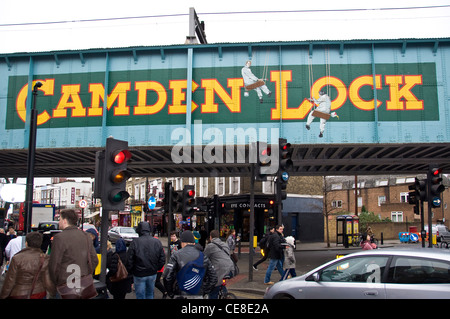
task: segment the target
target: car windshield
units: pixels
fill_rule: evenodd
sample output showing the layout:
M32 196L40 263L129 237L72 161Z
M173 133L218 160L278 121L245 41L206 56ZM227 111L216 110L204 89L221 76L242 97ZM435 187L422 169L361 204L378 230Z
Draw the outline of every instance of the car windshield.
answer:
M122 233L127 233L132 234L136 233L134 228L123 228L119 231Z

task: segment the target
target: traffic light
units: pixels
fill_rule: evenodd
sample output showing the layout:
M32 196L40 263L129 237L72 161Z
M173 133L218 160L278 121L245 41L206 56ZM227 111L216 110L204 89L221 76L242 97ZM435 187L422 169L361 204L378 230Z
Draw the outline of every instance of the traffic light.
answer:
M103 181L102 194L102 205L104 210L123 210L125 205L124 201L130 197L129 193L125 191L126 182L131 176L130 172L127 169L127 165L132 156L128 149L128 142L126 141L119 140L109 137L106 141L106 145L103 164L103 176L101 177Z
M288 143L286 139L280 138L279 141L279 171L284 172L291 169L293 166L293 162L291 159L292 154L293 150L290 143Z
M256 180L265 181L270 172L271 160L271 153L272 151L270 146L265 142L258 142L257 146L258 152L257 151L258 156L257 158L256 173L255 171L256 176Z
M442 178L441 174L443 169L437 166L431 165L430 166L427 176L428 188L429 191L428 196L428 200L432 207L437 208L435 207L440 207L441 203L441 193L445 190L445 186L442 183Z
M177 191L172 188L171 191L172 210L173 213L178 213L182 211L183 203L182 195L182 191Z
M182 203L183 203L182 209L182 213L183 217L189 217L193 216L194 211L193 210L195 203L195 187L192 185L185 185L183 189Z

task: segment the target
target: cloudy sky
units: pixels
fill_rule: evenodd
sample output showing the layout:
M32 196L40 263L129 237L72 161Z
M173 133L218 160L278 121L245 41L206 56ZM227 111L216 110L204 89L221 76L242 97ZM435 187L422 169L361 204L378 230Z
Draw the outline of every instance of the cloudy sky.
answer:
M183 44L188 34L188 19L189 7L194 7L200 19L205 21L208 43L233 42L287 41L313 40L419 38L450 37L450 1L436 0L423 1L411 0L393 0L364 1L344 0L340 1L322 0L308 1L245 1L177 0L163 1L133 0L80 0L76 1L44 0L37 1L24 0L20 1L3 1L0 13L0 53L45 51L116 47Z

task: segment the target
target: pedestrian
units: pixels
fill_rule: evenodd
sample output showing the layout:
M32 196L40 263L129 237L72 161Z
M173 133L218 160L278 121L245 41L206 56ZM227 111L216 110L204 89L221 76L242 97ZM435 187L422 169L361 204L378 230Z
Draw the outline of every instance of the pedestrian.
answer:
M199 241L200 244L203 248L203 250L206 246L206 242L208 235L204 226L202 225L199 232L201 237Z
M4 228L0 228L0 250L1 248L0 257L0 268L3 264L3 263L5 256L5 249L8 242L7 237L7 236L5 233L5 232Z
M59 229L63 231L56 234L53 239L52 245L52 249L49 262L49 269L51 278L58 291L57 298L78 298L85 299L92 298L96 296L92 275L98 263L97 255L88 234L81 230L76 226L78 221L78 214L72 209L65 209L60 212ZM73 282L74 275L79 275L80 280ZM80 284L75 288L74 283ZM78 291L81 295L75 295Z
M295 247L295 238L291 236L289 236L285 238L286 244L284 252L284 261L283 266L284 270L284 274L281 280L285 280L287 279L290 274L291 278L296 277L296 273L295 269L296 265L296 261L294 253Z
M182 298L189 298L193 296L200 297L211 292L217 282L217 275L210 260L205 254L195 247L195 238L191 230L185 230L180 237L182 249L174 252L171 256L169 261L165 268L163 276L164 285L170 298L174 298L176 295ZM191 278L193 285L186 285L187 277ZM191 277L188 276L195 274Z
M113 296L113 299L125 299L126 294L131 292L132 278L130 274L125 279L118 281L112 282L110 278L116 274L118 270L118 264L120 259L123 265L126 265L127 257L127 248L125 242L121 237L115 242L115 253L112 249L111 243L108 240L107 260L107 264L108 272L106 277L106 281L107 287L110 292Z
M236 264L238 262L238 258L236 254L234 253L237 241L239 241L239 239L236 235L236 233L235 229L231 229L227 238L226 242L230 250L231 257Z
M32 232L27 234L25 243L26 247L19 252L11 259L9 269L4 280L2 290L0 295L0 299L10 298L13 299L45 299L48 290L51 296L55 295L55 288L51 280L48 268L49 256L44 254L41 250L43 235L37 232Z
M269 252L269 248L268 243L269 245L269 240L270 236L274 233L275 229L275 227L271 226L268 233L263 235L263 238L260 240L259 245L263 255L263 257L254 264L253 265L253 269L257 271L257 266L263 262L268 259Z
M177 251L181 249L181 242L178 237L178 232L176 231L172 231L170 234L170 251L171 255L174 251Z
M127 269L133 276L134 285L137 299L154 299L154 294L155 282L157 275L157 271L163 267L165 262L165 255L164 250L160 241L151 235L151 228L149 223L144 221L139 223L135 231L139 234L139 238L135 238L131 243L127 253Z
M284 247L283 245L285 242L283 235L284 226L280 225L276 225L274 234L270 236L269 243L269 247L270 251L269 254L270 262L267 270L265 275L264 284L269 285L275 284L270 280L272 272L276 267L282 278L284 273L283 269L284 251Z
M230 251L228 245L222 241L220 239L218 230L212 230L210 234L210 243L205 247L204 253L210 260L214 267L214 269L217 275L217 281L215 284L215 286L209 294L209 299L218 299L218 294L222 285L223 278L229 276L234 269L234 264L230 257ZM226 294L226 287L224 287L225 291Z
M92 240L93 245L95 250L97 254L99 254L101 253L100 249L100 245L97 231L93 228L88 228L86 231L89 235Z
M363 238L365 238L365 240L360 243L362 244L360 244L363 250L370 250L375 249L377 248L376 244L371 242L371 236L368 234L363 234Z
M8 260L11 260L13 256L24 248L25 248L25 238L23 235L22 231L17 231L17 236L15 235L9 241L7 245L6 244L5 252Z

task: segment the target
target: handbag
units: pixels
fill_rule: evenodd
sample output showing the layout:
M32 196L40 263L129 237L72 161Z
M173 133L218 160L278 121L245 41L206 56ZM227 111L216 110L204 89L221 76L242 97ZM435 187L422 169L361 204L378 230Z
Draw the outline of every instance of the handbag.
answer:
M126 268L122 262L119 255L117 255L118 259L117 271L114 275L109 278L111 282L117 282L126 279L128 276L128 272Z
M89 238L86 236L88 252L88 264L89 274L80 278L80 287L69 287L67 283L56 287L57 291L60 295L62 299L90 299L96 297L98 294L96 289L94 285L92 273L93 272L90 254L89 251Z

